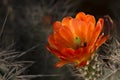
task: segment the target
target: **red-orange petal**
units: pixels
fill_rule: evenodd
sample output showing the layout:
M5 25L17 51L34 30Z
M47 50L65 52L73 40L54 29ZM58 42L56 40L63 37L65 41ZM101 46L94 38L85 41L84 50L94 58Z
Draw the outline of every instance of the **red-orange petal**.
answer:
M69 23L72 18L73 20L73 18L68 16L68 17L63 18L62 23L63 26L68 27L69 27Z
M63 40L65 40L65 42L69 44L68 47L73 47L74 46L73 39L74 39L73 35L69 29L70 28L64 27L60 29L59 32L60 35Z
M88 60L84 60L86 61L82 61L78 66L82 66L82 67L86 66Z
M76 17L74 18L79 19L84 21L86 18L85 17L85 13L83 12L79 12L76 16Z
M98 21L96 26L94 30L90 41L89 46L93 46L98 38L101 32L103 27L104 21L101 17Z
M72 27L70 23L72 22L70 21L74 19L71 17L65 17L62 21L62 25L65 27L70 30L70 31L74 36L75 32L74 27L73 25Z
M96 40L97 48L96 49L100 46L108 39L109 35L103 37L99 39L98 40L97 42Z
M54 37L55 43L58 49L60 50L66 47L67 47L68 43L66 43L64 39L62 39L61 35L60 37L59 31L58 31L54 33Z
M55 45L55 41L53 35L49 35L48 40L49 44L51 47L56 49L58 47Z
M87 19L87 22L86 22L88 30L87 37L87 42L89 43L90 40L92 36L93 32L95 28L95 24L96 22L94 16L90 15L86 15Z
M69 62L65 61L62 60L60 61L55 64L55 67L59 68L68 63Z
M86 22L91 22L95 24L96 22L95 17L91 15L87 14L86 17Z
M87 39L87 43L89 43L91 39L93 34L95 33L93 32L95 28L95 23L90 23L88 24L88 28Z
M72 19L70 22L70 28L72 29L70 29L74 36L75 37L73 38L78 37L82 40L84 41L85 36L84 35L85 32L86 34L85 29L86 31L86 26L83 21L81 21L77 19Z
M56 50L48 45L46 45L47 50L53 53L53 54L59 58L59 57L63 57L59 51L57 50Z
M80 59L83 57L84 53L83 54L84 48L81 48L81 47L75 51L76 57L75 58L79 60Z
M53 23L53 27L52 25L54 31L59 30L62 26L61 22L57 21Z
M63 49L61 53L62 53L67 57L66 60L70 62L73 62L73 58L78 55L75 54L75 50L71 48L66 48L64 49Z

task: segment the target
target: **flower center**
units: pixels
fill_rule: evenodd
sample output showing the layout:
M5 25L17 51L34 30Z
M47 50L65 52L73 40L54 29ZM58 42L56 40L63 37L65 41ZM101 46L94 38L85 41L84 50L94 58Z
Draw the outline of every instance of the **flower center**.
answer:
M75 37L74 41L76 45L80 45L81 41L82 40L78 37Z
M79 48L81 44L81 40L80 37L75 37L74 40L75 45L75 49L78 49Z
M87 45L87 43L82 41L80 37L78 37L78 36L74 38L74 42L76 46L75 49L78 49L80 47L86 47Z

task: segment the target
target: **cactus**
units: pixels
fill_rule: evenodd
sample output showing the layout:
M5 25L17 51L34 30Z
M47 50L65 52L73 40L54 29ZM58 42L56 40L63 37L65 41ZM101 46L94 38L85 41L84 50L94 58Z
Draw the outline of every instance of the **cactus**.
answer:
M120 55L120 42L118 37L114 37L112 40L111 42L110 40L111 45L110 43L108 47L107 43L105 46L107 47L107 50L104 49L104 52L108 54L105 56L101 55L104 57L102 57L104 60L104 65L102 71L103 69L103 76L102 80L119 80L120 78L119 74L120 72L120 65L119 67L120 63L120 59L119 61Z
M21 54L12 50L8 50L7 52L7 50L5 51L1 50L3 51L0 51L0 80L28 80L18 76L23 76L21 74L30 66L32 62L28 61L16 61L16 59L20 57L21 56L23 56L21 55L25 53L21 53Z
M73 76L78 77L78 78L74 80L119 80L120 78L120 74L119 76L120 70L120 59L119 61L120 57L120 43L119 38L114 36L115 37L113 37L106 42L102 47L101 45L101 49L97 52L96 53L91 59L87 65L88 66L83 67L75 68L74 69L72 65L68 66L70 67L70 66L72 67L71 72L72 70ZM80 79L81 78L83 79Z
M6 22L8 17L8 13L3 24L2 28L0 32L0 41L1 39L0 47L1 45L0 52L0 80L29 80L24 78L24 76L23 78L21 74L23 74L26 69L32 64L30 63L34 63L31 61L22 61L16 60L19 58L30 50L32 49L30 49L26 51L21 53L16 51L12 49L11 49L13 45L7 46L7 48L5 49L3 48L7 45L1 43L4 43L3 36L4 31ZM33 46L32 50L34 48Z

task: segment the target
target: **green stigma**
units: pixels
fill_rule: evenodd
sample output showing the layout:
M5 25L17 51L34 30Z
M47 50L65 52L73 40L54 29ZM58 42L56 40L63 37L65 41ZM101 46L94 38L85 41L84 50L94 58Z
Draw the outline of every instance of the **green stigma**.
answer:
M74 37L76 38L74 40L75 44L80 45L81 41L82 40L78 37Z

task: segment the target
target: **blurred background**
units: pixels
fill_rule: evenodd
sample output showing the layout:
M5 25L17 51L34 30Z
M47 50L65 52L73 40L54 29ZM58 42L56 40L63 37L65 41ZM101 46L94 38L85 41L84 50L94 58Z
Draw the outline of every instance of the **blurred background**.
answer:
M117 33L113 35L117 35L120 36L120 8L119 3L120 5L120 0L72 0L0 0L0 30L4 29L4 30L0 37L0 46L1 50L6 48L12 44L12 49L14 49L19 52L22 52L28 50L33 47L35 46L37 47L31 50L26 54L19 58L17 59L20 60L34 61L35 63L24 72L25 74L30 75L36 75L40 74L41 76L37 78L32 78L32 80L79 80L81 79L73 76L71 75L75 74L66 66L58 69L54 67L54 65L57 61L56 57L47 51L45 47L47 43L47 40L48 36L52 31L52 23L57 20L62 20L62 18L66 16L70 16L74 17L78 12L82 11L86 13L86 14L90 14L94 15L96 19L97 19L106 15L110 16L114 22L113 30ZM3 26L5 19L5 18L8 14L8 16L4 27ZM53 76L48 76L51 75Z

